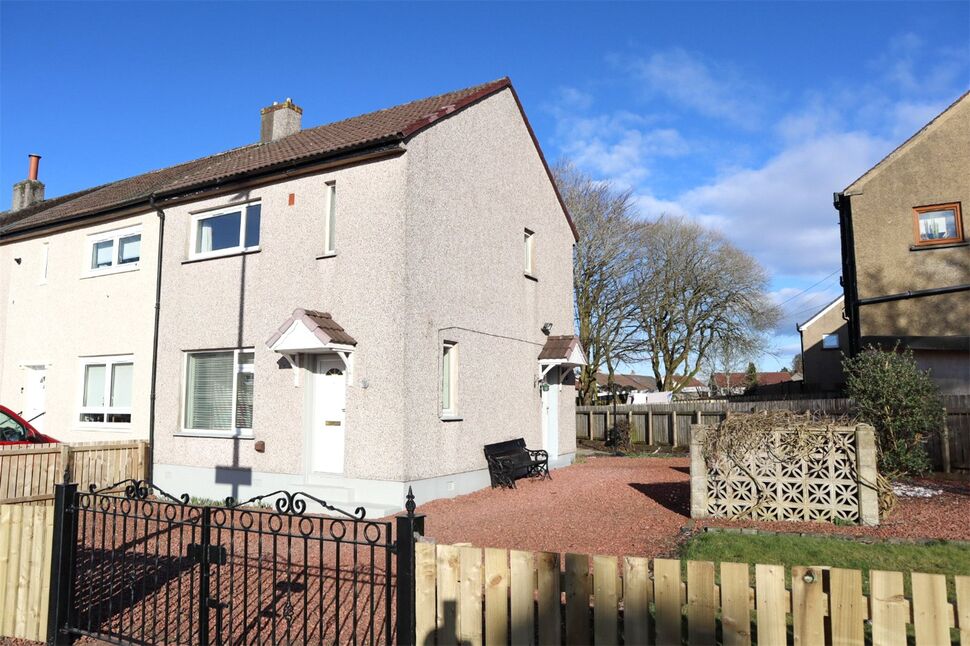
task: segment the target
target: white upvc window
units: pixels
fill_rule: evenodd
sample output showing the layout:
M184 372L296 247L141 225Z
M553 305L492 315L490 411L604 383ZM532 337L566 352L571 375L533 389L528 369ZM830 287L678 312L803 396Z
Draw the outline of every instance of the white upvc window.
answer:
M324 238L324 254L336 254L336 221L337 195L335 182L327 182L327 199Z
M139 268L141 247L142 227L137 226L102 232L87 236L84 274L90 276L134 270Z
M183 433L234 437L252 437L253 420L254 348L186 352L182 425Z
M189 255L190 259L202 258L233 254L248 251L259 250L261 215L261 203L253 202L196 214L192 217Z
M133 355L118 355L116 356L82 357L80 361L80 397L78 421L83 427L106 428L124 428L131 424L132 406Z
M39 281L40 284L46 284L48 276L49 256L49 252L50 246L49 242L46 241L42 243L40 261L41 263Z
M457 417L457 361L458 357L457 342L445 341L441 347L441 417Z
M529 229L525 229L523 238L524 242L524 273L530 276L535 276L535 233Z

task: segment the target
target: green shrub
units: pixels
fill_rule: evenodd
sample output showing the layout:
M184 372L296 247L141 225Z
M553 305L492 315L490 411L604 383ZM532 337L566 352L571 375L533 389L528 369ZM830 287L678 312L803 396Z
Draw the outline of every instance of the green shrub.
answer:
M910 350L901 350L898 345L891 351L883 351L870 345L852 359L846 358L843 363L847 385L847 393L854 402L856 414L861 421L874 425L879 456L878 467L886 476L923 474L931 468L926 446L927 439L940 432L944 419L940 393L927 372L919 369Z

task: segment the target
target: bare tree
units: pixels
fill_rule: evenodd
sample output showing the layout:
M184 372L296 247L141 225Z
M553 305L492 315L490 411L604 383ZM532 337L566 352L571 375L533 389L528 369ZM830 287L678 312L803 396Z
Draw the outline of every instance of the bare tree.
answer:
M596 398L596 372L605 365L611 387L617 363L629 358L637 346L635 342L638 327L634 315L637 308L637 293L634 280L637 253L641 249L637 239L640 231L634 216L634 208L630 191L618 191L608 183L596 181L568 162L560 162L553 170L561 194L576 226L579 236L574 255L575 314L580 340L587 354L588 364L580 371L580 398L583 403L593 404Z
M718 339L709 347L702 361L703 369L709 376L708 383L713 394L718 394L722 388L730 395L732 387L737 387L742 384L743 378L734 379L733 374L743 372L749 361L769 352L769 345L766 335L753 331L749 338ZM715 383L715 374L721 374L724 378L723 383L719 385Z
M642 350L647 354L659 389L676 392L700 371L714 344L743 347L772 327L780 315L767 294L768 282L767 273L753 257L731 244L723 235L694 222L677 218L662 217L656 221L642 225L639 239L644 248L637 267L638 285L637 319L642 336ZM678 371L685 377L679 381L673 378Z

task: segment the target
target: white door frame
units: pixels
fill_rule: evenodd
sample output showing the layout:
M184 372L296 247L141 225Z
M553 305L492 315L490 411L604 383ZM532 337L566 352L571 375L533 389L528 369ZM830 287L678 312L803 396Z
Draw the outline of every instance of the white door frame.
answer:
M345 471L346 447L346 396L350 360L337 353L321 353L312 355L306 365L311 377L306 382L309 398L309 404L307 409L305 471L305 476L308 482L313 480L330 476L342 476ZM327 413L321 406L320 398L321 381L330 369L340 369L343 375L343 399L338 414L334 416L334 411L329 412L330 419L324 420L323 415ZM340 451L340 457L331 465L333 469L317 470L317 452L321 447L321 443L328 440L319 433L324 428L323 423L328 422L339 422L339 437L329 438L335 443L333 448Z
M542 446L548 454L550 462L559 458L559 396L561 375L559 366L551 366L545 370L540 391ZM550 436L554 436L550 442Z
M24 372L23 418L39 431L44 432L47 413L46 408L47 404L46 389L47 365L42 363L35 364L23 364ZM32 403L39 403L41 409L30 409ZM31 418L41 412L45 413L31 422ZM31 401L36 397L36 402Z

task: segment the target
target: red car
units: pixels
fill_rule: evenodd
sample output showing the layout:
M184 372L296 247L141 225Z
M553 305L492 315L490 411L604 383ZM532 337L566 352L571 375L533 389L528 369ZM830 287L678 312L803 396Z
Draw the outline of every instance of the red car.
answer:
M59 443L59 441L36 430L28 421L24 420L21 416L5 406L0 405L0 445L23 445L47 443Z

